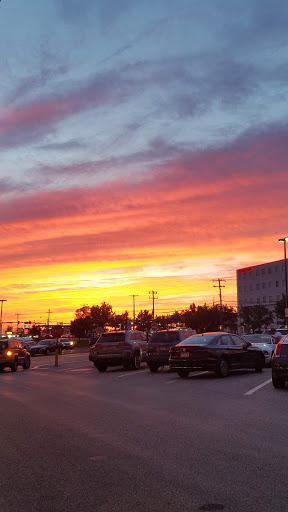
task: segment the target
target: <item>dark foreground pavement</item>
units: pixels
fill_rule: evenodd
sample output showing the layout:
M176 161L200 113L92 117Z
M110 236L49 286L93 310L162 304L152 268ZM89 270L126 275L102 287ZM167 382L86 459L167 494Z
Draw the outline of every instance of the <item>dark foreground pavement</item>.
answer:
M249 396L247 392L270 379L271 369L260 375L250 372L240 372L225 379L217 379L212 374L195 375L185 381L166 371L151 375L144 366L140 372L125 372L121 369L113 369L102 375L87 361L87 354L61 359L60 367L54 369L51 358L33 358L34 370L12 372L6 371L0 375L1 433L0 453L1 467L0 512L117 512L196 512L202 510L223 510L227 512L283 512L287 510L288 496L286 479L288 456L287 430L288 416L288 389L275 391L270 383Z

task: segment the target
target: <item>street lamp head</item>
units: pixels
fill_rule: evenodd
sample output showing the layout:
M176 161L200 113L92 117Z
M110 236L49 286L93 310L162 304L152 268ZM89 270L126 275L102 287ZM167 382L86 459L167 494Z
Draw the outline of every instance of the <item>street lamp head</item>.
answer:
M281 238L277 241L279 242L284 242L288 240L288 236L287 236L283 238Z

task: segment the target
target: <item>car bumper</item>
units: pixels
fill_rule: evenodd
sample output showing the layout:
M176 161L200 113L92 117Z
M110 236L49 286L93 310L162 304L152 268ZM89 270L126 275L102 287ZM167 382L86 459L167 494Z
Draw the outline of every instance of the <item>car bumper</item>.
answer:
M154 355L148 355L146 361L148 365L151 364L157 364L160 366L169 365L169 354L156 354Z
M189 358L176 358L174 359L169 359L169 366L171 371L177 371L182 369L186 369L191 371L195 370L212 371L216 371L218 362L214 359L209 360L205 359L194 360Z
M121 354L113 354L107 355L109 354L102 355L91 353L89 355L89 360L95 363L96 364L104 363L108 366L112 366L123 365L123 364L131 362L133 358L133 353L131 352L126 352L125 355Z

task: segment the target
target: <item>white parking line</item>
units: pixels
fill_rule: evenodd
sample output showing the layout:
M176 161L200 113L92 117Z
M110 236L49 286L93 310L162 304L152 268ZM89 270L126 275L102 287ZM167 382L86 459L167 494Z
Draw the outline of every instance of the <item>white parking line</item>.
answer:
M133 375L137 374L136 375L144 372L148 372L150 370L139 370L141 371L137 370L139 371L135 371L124 374L117 377L117 378L121 378Z
M78 369L80 368L74 369L69 369L65 371L76 372L85 372L83 371L87 372L94 371L94 369L92 368L86 368L88 367L84 368Z
M253 388L244 394L247 395L252 395L252 394L268 384L270 384L272 381L272 379L270 379L261 384Z
M201 375L207 374L210 372L206 371L201 371L203 372L191 373L193 374L189 376L191 377L195 377ZM183 381L183 378L177 377L179 378L169 381L167 381L166 384L170 384L171 383Z

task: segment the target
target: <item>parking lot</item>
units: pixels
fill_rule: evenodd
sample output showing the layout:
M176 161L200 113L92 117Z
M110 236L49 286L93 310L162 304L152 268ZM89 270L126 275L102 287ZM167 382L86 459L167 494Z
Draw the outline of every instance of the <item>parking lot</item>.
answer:
M5 501L0 498L1 512L77 510L109 512L113 510L134 512L220 510L235 512L285 510L287 501L286 483L283 479L287 468L287 402L288 390L274 390L271 381L271 369L265 368L261 375L251 371L236 371L223 380L208 372L194 372L185 380L165 368L152 375L144 362L138 371L124 370L120 367L112 367L100 374L88 358L88 351L74 351L60 356L58 368L54 366L54 356L40 356L33 358L31 367L27 372L20 369L15 373L5 370L1 376L1 400L6 412L3 422L3 433L10 441L1 445L1 455L7 462L7 470L2 479ZM18 504L7 489L15 471L21 472L22 501Z

